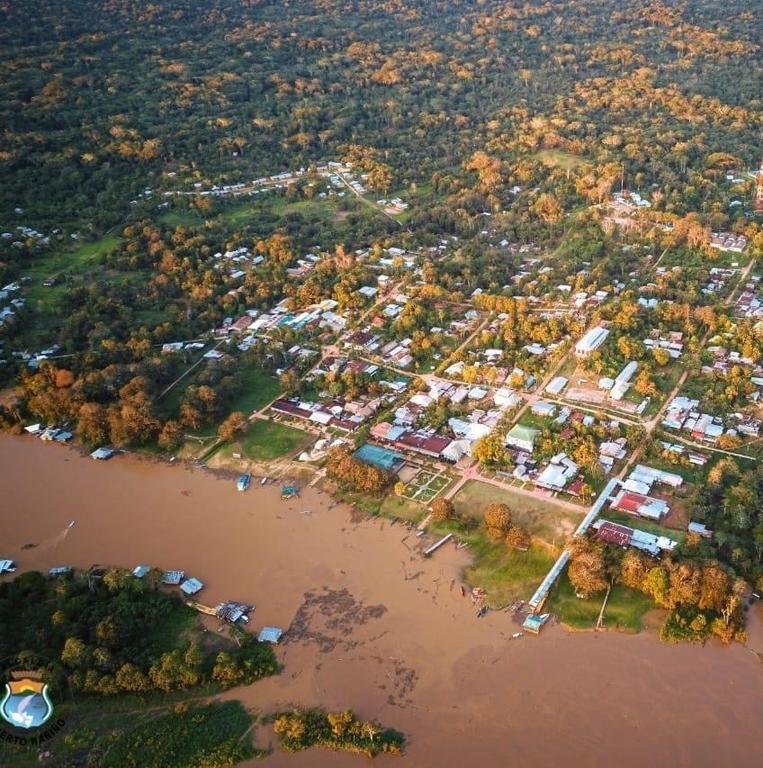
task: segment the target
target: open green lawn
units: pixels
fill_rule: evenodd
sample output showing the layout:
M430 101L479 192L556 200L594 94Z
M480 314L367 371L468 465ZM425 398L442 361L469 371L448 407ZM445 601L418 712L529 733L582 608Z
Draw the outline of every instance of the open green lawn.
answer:
M271 192L254 198L246 198L241 202L234 202L224 207L218 216L228 222L240 223L255 217L263 210L280 215L286 215L290 213L299 213L307 219L330 221L338 215L336 198L322 198L291 200L280 194Z
M487 592L487 601L492 608L500 608L518 599L527 600L535 590L554 562L554 556L542 546L533 545L525 552L508 548L504 542L491 543L483 532L477 531L465 537L470 542L470 551L474 558L474 563L465 569L464 576L469 585L484 588Z
M265 406L277 397L280 391L279 382L275 377L254 365L250 365L242 369L241 373L243 385L241 392L228 406L230 411L240 411L247 415Z
M425 517L428 511L426 506L397 496L394 494L389 494L383 501L379 508L379 514L386 517L403 519L417 523Z
M578 599L568 578L565 573L560 580L547 606L548 610L557 615L561 622L575 629L594 629L606 593L602 593L588 600ZM642 616L654 607L652 601L640 592L616 584L612 589L604 614L603 624L605 628L636 632L640 631Z
M310 444L316 438L299 430L273 422L257 419L250 426L247 432L240 440L228 447L229 452L240 452L247 458L254 460L265 461L277 459L294 453Z
M531 534L555 546L560 546L572 532L584 515L584 510L577 514L541 498L532 498L477 481L469 480L453 499L457 514L477 520L481 520L485 507L492 503L506 503L513 512L516 522L525 527Z
M200 226L204 221L203 217L196 211L191 209L177 208L173 208L162 214L159 218L159 222L167 226L176 227L182 226L187 227L193 227Z

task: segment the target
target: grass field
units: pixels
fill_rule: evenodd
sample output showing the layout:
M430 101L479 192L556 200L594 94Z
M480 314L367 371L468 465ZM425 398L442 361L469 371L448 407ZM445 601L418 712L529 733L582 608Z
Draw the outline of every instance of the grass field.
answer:
M386 517L402 519L417 523L425 517L428 512L426 506L397 496L391 493L381 502L378 513Z
M524 527L533 535L555 546L561 546L584 516L584 510L577 514L545 500L532 498L477 481L469 480L453 499L457 514L477 520L481 520L485 507L492 503L506 503L514 514L515 521Z
M557 167L566 170L573 170L582 166L586 165L586 161L575 155L560 150L550 149L544 149L535 153L535 156L545 165L552 167Z
M518 599L527 600L535 590L554 562L554 557L543 547L534 545L524 552L508 548L504 542L492 543L483 532L479 531L465 537L470 542L470 550L475 559L473 564L465 569L464 576L470 585L484 588L487 592L487 603L494 608L500 608Z
M265 406L278 396L280 389L278 380L270 374L263 371L255 365L251 365L242 369L241 373L243 384L241 393L228 405L230 411L240 411L247 415Z
M195 227L203 224L204 219L198 212L191 209L175 208L164 212L159 218L159 222L167 226L174 227L184 226L187 227Z
M600 594L589 600L578 599L566 574L561 579L547 607L548 610L557 615L561 622L575 629L591 629L595 628L605 593ZM641 630L643 615L655 606L648 597L637 591L616 584L612 589L604 614L603 627L610 629L617 629L634 633Z
M280 458L292 454L305 447L314 440L312 436L296 429L273 422L258 419L253 422L245 435L238 441L227 448L226 452L240 452L247 458L257 461L268 461Z

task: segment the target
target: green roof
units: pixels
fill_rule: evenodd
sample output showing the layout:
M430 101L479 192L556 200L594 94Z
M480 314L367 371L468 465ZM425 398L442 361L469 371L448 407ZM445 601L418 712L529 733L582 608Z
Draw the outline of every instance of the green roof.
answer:
M516 424L509 432L507 436L519 440L526 441L532 443L537 435L539 434L539 430L519 424Z

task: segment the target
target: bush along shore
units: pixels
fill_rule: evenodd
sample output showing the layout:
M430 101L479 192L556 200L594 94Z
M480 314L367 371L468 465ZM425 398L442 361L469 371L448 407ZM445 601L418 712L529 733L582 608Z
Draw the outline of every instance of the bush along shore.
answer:
M392 729L385 728L376 722L359 720L352 711L328 712L318 708L279 713L274 716L274 729L280 740L280 747L286 752L297 752L314 746L362 754L372 758L383 753L401 755L404 745L404 738L402 734Z

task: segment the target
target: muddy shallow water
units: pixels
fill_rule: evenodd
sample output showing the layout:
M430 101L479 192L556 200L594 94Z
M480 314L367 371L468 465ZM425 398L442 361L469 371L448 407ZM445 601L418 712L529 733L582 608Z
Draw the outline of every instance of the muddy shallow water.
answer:
M292 704L346 708L404 731L409 739L404 759L379 758L378 765L438 766L531 764L535 766L759 766L763 764L763 666L754 650L763 653L763 616L759 605L751 619L749 646L664 646L648 634L570 633L552 626L540 636L510 640L517 628L506 613L492 613L478 620L470 601L461 596L459 575L469 555L448 545L427 561L418 554L419 540L402 527L376 521L352 521L347 508L308 488L299 499L283 503L275 486L237 493L234 482L206 472L121 456L105 464L81 457L74 451L29 438L0 437L0 557L14 559L25 569L65 564L87 567L95 563L180 568L206 582L201 602L236 599L256 604L251 624L291 627L288 641L277 649L285 671L278 677L226 694L265 711ZM318 751L286 756L275 751L261 766L346 766L363 764L364 758ZM259 731L261 746L273 741L271 733Z

